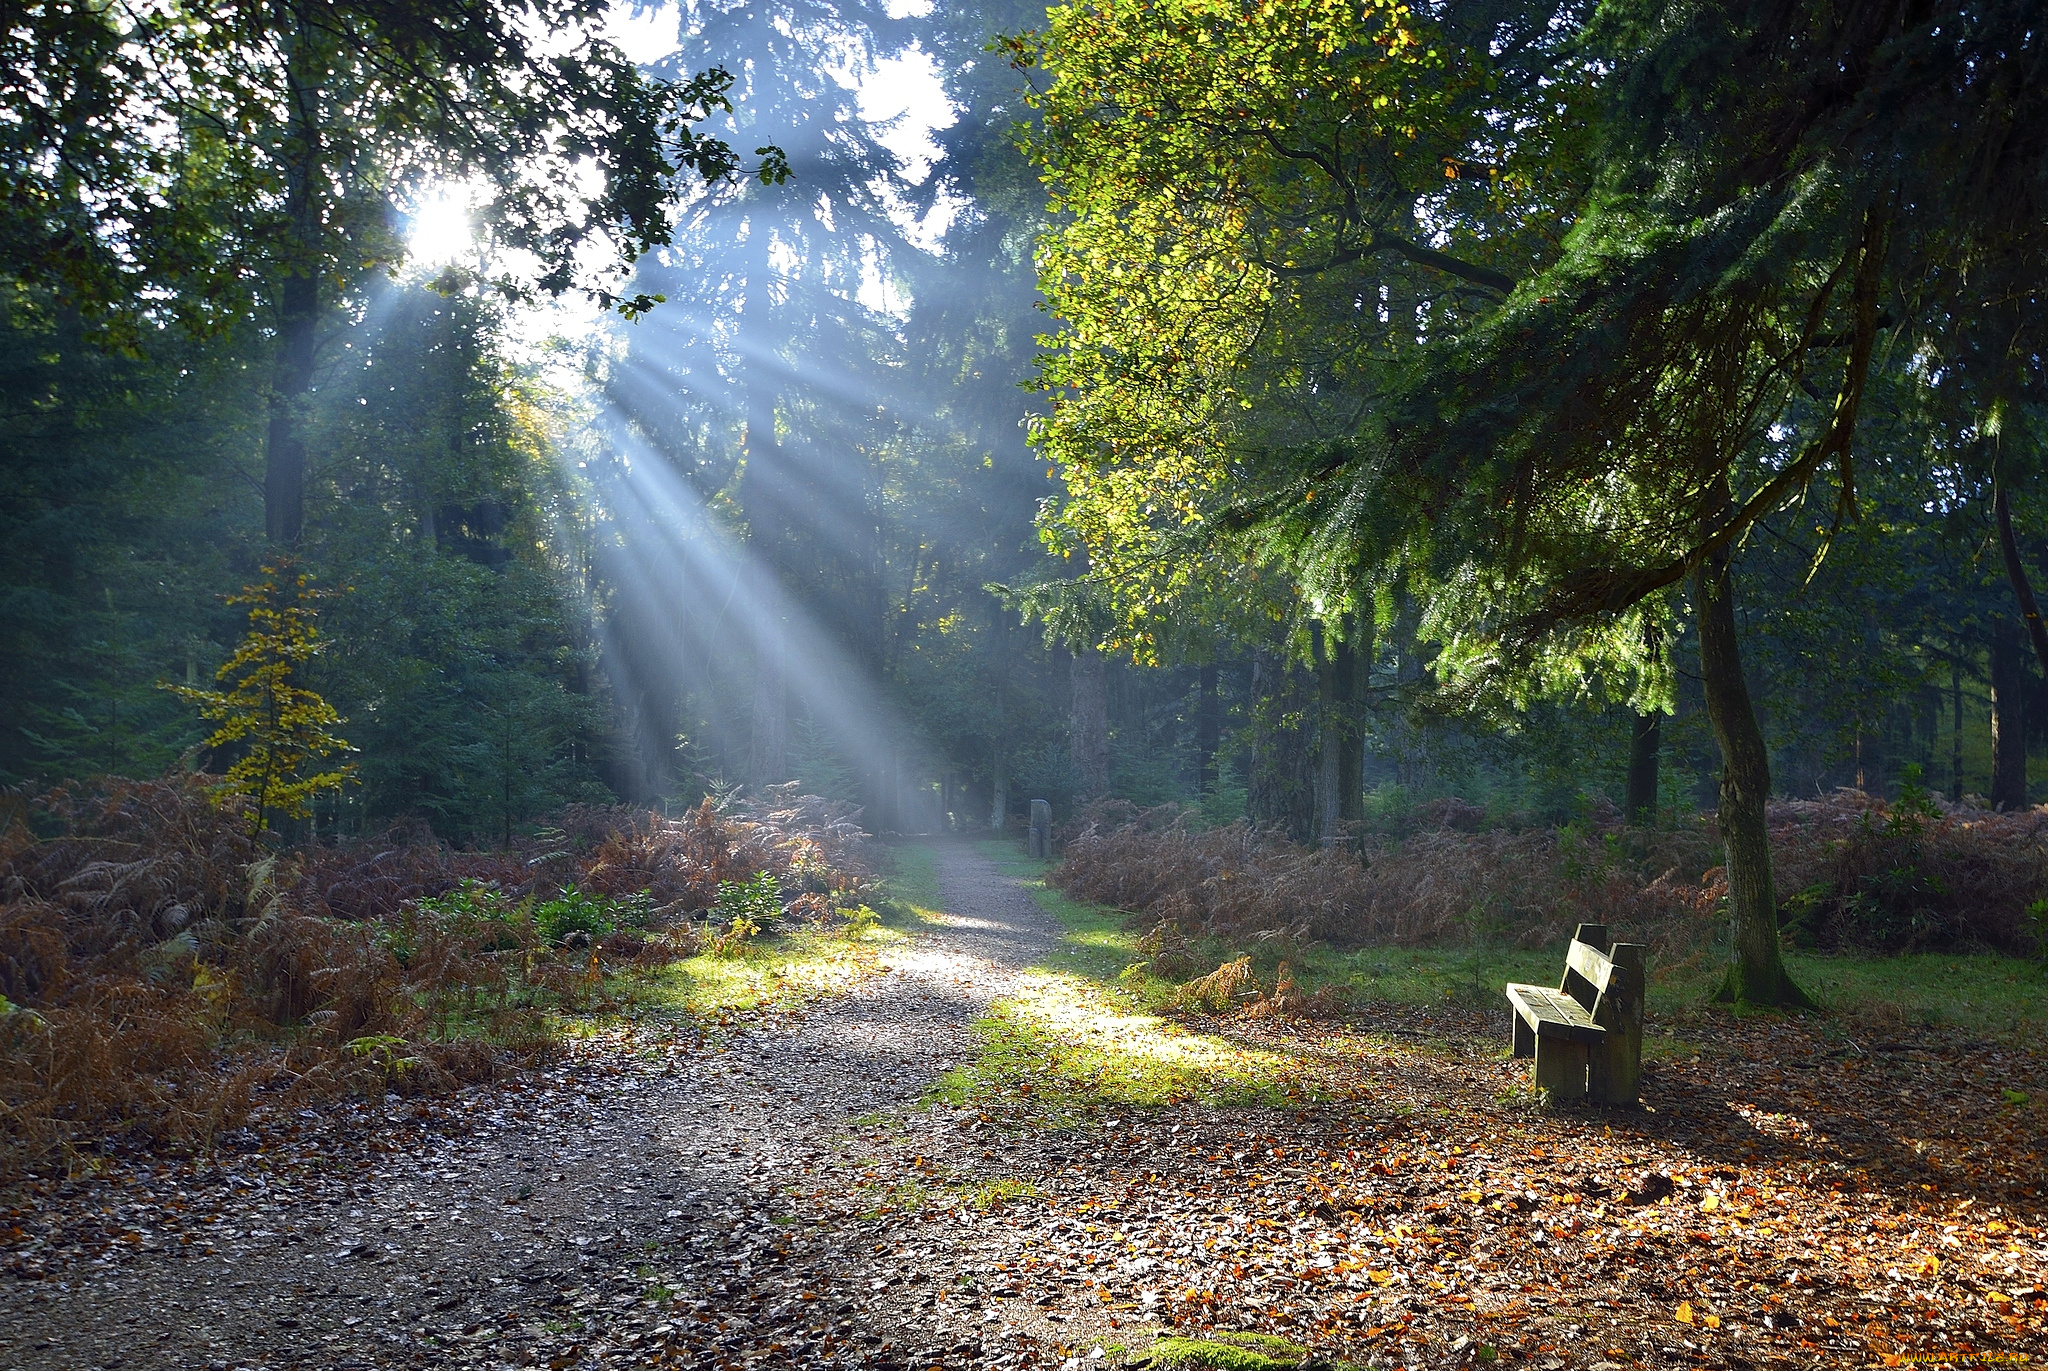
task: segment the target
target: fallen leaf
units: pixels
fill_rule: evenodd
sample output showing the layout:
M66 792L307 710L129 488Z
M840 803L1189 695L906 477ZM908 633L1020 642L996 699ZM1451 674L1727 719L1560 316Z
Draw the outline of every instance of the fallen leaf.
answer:
M1674 1316L1679 1323L1690 1324L1694 1321L1694 1312L1689 1302L1681 1302L1676 1308Z

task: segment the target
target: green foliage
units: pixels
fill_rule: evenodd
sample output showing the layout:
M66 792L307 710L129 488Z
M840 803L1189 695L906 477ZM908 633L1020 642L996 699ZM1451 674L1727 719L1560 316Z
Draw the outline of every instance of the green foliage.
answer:
M1272 537L1247 542L1224 512L1266 496L1313 516L1320 443L1356 425L1388 368L1413 353L1418 333L1434 336L1485 309L1555 234L1542 212L1570 192L1576 173L1571 141L1584 126L1584 73L1559 55L1556 35L1497 50L1458 40L1459 26L1396 4L1344 7L1302 0L1245 13L1210 0L1131 9L1055 8L1046 31L1011 43L1013 59L1048 73L1032 155L1044 166L1062 222L1041 257L1041 285L1065 327L1041 372L1054 409L1036 437L1060 466L1069 497L1048 515L1046 536L1060 551L1086 550L1090 577L1114 597L1122 641L1148 657L1180 618L1212 623L1231 606L1253 619L1290 606L1291 554ZM1333 566L1308 607L1328 623L1362 602ZM1531 100L1530 69L1544 72L1542 100ZM1268 563L1270 575L1242 574L1246 561ZM1432 233L1449 251L1421 248Z
M1893 833L1903 835L1916 835L1941 816L1931 792L1923 784L1925 771L1919 763L1907 763L1901 770L1899 793L1888 807L1886 823Z
M725 880L719 882L715 914L721 919L733 923L743 919L760 926L778 922L782 915L782 891L777 877L771 871L763 870L741 881Z
M754 950L754 940L763 932L763 925L744 913L734 915L725 930L711 938L705 946L706 954L718 958L744 957Z
M465 877L454 890L415 902L416 913L422 919L485 951L512 951L525 944L524 932L535 927L534 903L530 898L514 900L493 884Z
M262 567L262 578L225 602L248 605L249 630L239 647L215 675L228 689L213 692L172 684L165 687L198 706L201 716L218 724L203 746L238 754L215 791L218 796L238 795L250 800L252 833L264 833L272 815L306 818L314 795L347 785L356 770L353 762L322 771L314 769L324 760L350 748L328 730L343 720L321 695L305 684L311 662L326 646L315 625L318 602L334 593L314 590L295 558L281 555Z
M420 1059L406 1051L409 1045L404 1038L389 1034L374 1034L355 1038L344 1044L344 1050L350 1056L371 1065L383 1073L388 1081L396 1082L420 1065Z
M535 927L542 939L553 945L561 946L577 935L588 940L596 940L613 932L621 925L632 926L645 924L649 910L649 901L644 893L620 899L586 892L571 883L558 896L535 905L533 915Z

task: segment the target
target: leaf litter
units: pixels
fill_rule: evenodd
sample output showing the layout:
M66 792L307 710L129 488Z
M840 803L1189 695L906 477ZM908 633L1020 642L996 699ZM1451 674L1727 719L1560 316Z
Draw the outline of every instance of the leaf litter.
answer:
M1859 1045L1825 1022L1702 1018L1652 1045L1641 1110L1537 1109L1522 1065L1504 1058L1505 1013L1370 1005L1335 1023L1274 1016L1195 1019L1187 1027L1256 1061L1287 1060L1267 1097L1132 1099L1044 1074L1036 1092L987 1076L946 1092L986 1045L976 1022L1050 951L1058 932L1022 889L969 849L939 854L948 918L847 996L799 1011L764 1009L725 1029L650 1019L577 1041L559 1064L443 1099L362 1101L253 1117L200 1162L118 1153L92 1177L23 1187L0 1200L0 1354L17 1367L910 1367L1440 1365L1767 1367L2048 1352L2048 1238L2042 1226L2048 1064L2039 1048L1942 1035Z

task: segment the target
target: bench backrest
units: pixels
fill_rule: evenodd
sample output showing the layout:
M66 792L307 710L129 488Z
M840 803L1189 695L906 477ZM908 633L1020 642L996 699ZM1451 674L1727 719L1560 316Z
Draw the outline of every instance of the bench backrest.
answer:
M1573 997L1594 1018L1604 1024L1602 1007L1619 1007L1618 1002L1629 1001L1636 1016L1640 1014L1645 949L1639 944L1612 944L1606 925L1581 923L1567 950L1565 974L1559 988Z

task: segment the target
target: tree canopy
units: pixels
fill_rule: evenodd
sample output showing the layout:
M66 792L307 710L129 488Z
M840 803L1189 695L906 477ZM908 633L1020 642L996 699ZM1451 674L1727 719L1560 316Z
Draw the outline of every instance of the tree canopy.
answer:
M1722 813L1742 928L1776 929L1761 827L1769 767L1737 651L1730 558L1757 524L1825 483L1830 511L1820 550L1857 514L1857 436L1874 370L1885 365L1977 395L1980 432L1998 429L2001 398L2038 385L2044 172L2041 35L2023 5L1712 6L1612 3L1587 10L1282 6L1068 6L1013 49L1020 64L1046 68L1044 133L1033 145L1065 217L1040 257L1045 291L1068 324L1043 372L1056 412L1041 434L1069 487L1052 536L1076 538L1136 629L1209 572L1247 560L1293 579L1308 616L1330 622L1391 586L1416 599L1439 679L1477 699L1607 689L1651 708L1669 691L1647 646L1689 577L1709 706L1726 760ZM1731 992L1767 1000L1791 994L1767 966ZM1775 964L1775 933L1755 932L1755 960Z

